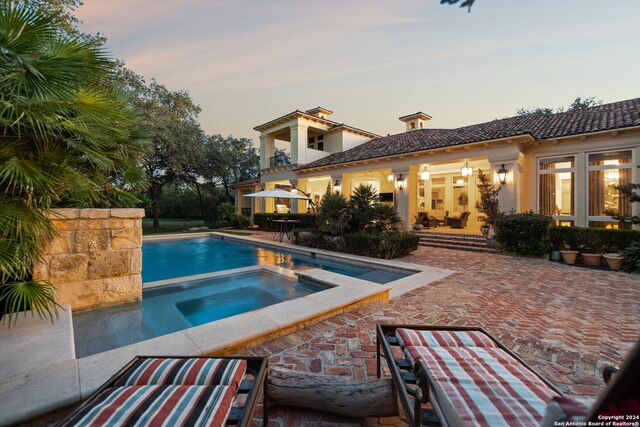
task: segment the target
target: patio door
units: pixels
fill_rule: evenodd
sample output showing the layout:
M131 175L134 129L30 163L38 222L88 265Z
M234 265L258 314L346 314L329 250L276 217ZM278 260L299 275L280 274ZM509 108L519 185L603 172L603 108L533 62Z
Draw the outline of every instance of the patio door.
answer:
M470 211L469 225L477 225L478 217L475 207L476 200L478 199L477 192L477 188L475 184L475 174L470 177L464 177L457 173L449 173L447 174L431 174L429 181L419 181L417 198L418 204L418 212L429 212L429 215L435 216L442 219L448 211L450 217L458 216L463 212Z

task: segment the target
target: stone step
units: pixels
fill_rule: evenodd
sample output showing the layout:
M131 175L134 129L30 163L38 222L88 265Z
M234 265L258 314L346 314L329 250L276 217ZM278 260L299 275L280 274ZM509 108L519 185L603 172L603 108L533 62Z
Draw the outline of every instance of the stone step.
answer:
M419 244L421 246L447 249L468 251L472 252L491 253L497 253L498 251L485 245L484 247L480 246L472 246L461 244L438 243L436 242L426 242L420 241Z
M485 244L487 240L483 237L465 238L460 238L450 235L420 235L420 240L435 241L445 241L465 243L474 244L472 243Z

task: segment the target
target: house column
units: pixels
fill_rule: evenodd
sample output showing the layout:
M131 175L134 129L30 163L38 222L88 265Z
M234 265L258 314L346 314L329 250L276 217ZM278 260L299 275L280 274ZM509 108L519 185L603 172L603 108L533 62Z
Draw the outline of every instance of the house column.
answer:
M300 212L299 207L299 205L300 201L296 199L290 199L290 212L296 214ZM291 179L289 181L292 188L294 187L298 188L298 180L296 179Z
M395 208L402 222L401 225L401 230L405 231L408 230L410 221L410 208L409 191L410 189L409 184L411 180L410 177L410 170L408 167L407 169L395 170L392 171L394 178L394 192L396 196L395 199ZM405 181L403 189L398 188L397 181L401 174Z
M291 160L292 164L303 164L307 163L306 159L306 155L308 128L304 126L295 126L290 128L291 150Z
M275 152L275 141L274 137L267 135L260 135L260 169L266 169L270 167L270 158L274 156Z
M522 210L522 203L523 181L524 177L523 173L524 153L519 153L517 157L501 158L491 158L489 159L493 181L501 188L498 197L501 212L506 212L513 210L520 213ZM503 167L508 171L506 184L500 184L497 177L497 171Z

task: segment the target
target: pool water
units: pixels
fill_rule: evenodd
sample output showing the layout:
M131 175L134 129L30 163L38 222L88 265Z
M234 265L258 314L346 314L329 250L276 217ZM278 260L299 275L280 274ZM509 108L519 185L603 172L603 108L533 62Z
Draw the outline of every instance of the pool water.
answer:
M264 270L260 270L191 281L173 285L161 286L144 290L142 302L105 308L86 312L74 313L73 317L76 357L80 358L192 327L296 298L327 289L325 286Z
M199 238L171 240L149 241L144 242L142 249L143 253L143 262L142 275L143 282L149 282L192 275L258 265L273 265L297 271L318 268L344 275L382 284L397 280L406 276L411 273L406 274L316 258L295 253L272 249L225 239L204 237Z

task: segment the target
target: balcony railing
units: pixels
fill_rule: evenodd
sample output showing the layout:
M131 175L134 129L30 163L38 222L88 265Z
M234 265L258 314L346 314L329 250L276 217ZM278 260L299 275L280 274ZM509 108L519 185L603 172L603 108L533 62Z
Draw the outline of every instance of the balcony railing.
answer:
M285 155L279 154L281 155L276 155L269 158L269 167L274 167L287 165L291 164L291 160L290 156L285 154Z

